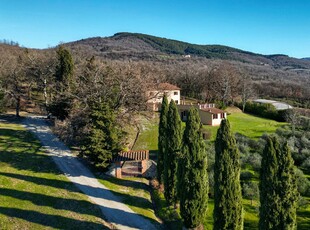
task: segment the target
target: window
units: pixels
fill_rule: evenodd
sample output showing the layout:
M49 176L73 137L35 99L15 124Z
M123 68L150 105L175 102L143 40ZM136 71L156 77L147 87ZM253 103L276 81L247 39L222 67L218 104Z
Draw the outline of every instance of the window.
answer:
M178 104L179 104L177 99L176 101L175 99L175 103Z
M174 95L178 95L178 91L176 91L175 90Z
M213 119L218 119L218 114L213 114Z
M188 116L188 111L186 110L184 111L182 111L181 114L181 119L182 121L186 121Z

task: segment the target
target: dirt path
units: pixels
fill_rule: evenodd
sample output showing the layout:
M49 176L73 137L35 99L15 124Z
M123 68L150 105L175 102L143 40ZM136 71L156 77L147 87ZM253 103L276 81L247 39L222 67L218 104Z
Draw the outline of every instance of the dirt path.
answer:
M77 159L65 145L54 135L52 133L50 129L42 117L36 117L34 116L25 118L23 122L26 128L36 135L46 150L47 154L50 155L55 162L68 178L71 181L96 204L100 207L106 219L118 229L156 229L156 227L148 220L133 211L127 206L107 188L98 181L88 168L87 168L80 162Z

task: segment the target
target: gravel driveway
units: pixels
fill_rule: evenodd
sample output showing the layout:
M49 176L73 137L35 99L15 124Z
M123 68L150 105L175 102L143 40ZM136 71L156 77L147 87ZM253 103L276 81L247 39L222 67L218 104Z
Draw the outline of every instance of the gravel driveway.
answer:
M42 117L36 116L24 118L23 123L25 127L37 136L46 150L47 154L52 157L54 161L72 183L73 183L95 203L99 206L106 220L114 225L118 229L156 229L156 227L148 220L139 215L133 211L127 206L107 188L98 181L88 168L85 167L70 151L55 135L53 135L50 129Z

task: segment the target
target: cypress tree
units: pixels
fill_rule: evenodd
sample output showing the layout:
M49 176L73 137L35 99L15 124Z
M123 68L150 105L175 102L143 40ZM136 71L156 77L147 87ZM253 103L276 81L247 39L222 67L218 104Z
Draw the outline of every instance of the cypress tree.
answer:
M241 168L239 158L239 152L236 143L236 141L230 129L230 125L228 120L224 119L221 123L220 127L217 133L215 144L215 155L214 178L214 225L213 229L219 230L224 229L243 229L243 215L242 200L240 180L240 172Z
M164 162L164 157L166 148L167 132L167 124L168 108L169 110L167 96L164 94L161 107L160 116L159 126L158 135L158 150L157 169L157 178L160 184L164 183L163 182Z
M208 185L207 162L207 157L206 148L202 136L200 119L198 111L196 108L191 108L189 112L188 118L183 136L183 144L181 157L178 169L178 195L180 199L180 211L185 227L190 228L194 228L200 226L202 221L206 216L208 200Z
M167 132L166 149L166 153L164 156L164 194L167 202L171 205L172 203L176 204L177 200L176 192L177 174L178 156L180 151L182 140L182 132L181 121L177 106L173 100L171 100L169 106L167 124Z
M73 74L73 70L74 66L73 59L69 50L68 50L62 46L60 46L56 52L57 52L58 63L56 67L56 71L55 75L58 89L59 90L62 92L65 90L64 87L65 86L66 87L70 86L70 83L72 79Z
M294 169L294 163L288 148L287 144L285 144L281 147L277 138L273 136L274 137L268 137L263 154L260 176L260 214L259 229L296 229L296 208L298 197L296 177Z
M278 187L280 202L281 200L280 223L280 229L297 229L296 220L296 211L298 198L299 196L297 186L297 180L294 168L294 162L291 156L287 143L281 148L281 153L279 157L279 173L278 171L279 179Z
M74 63L73 59L69 50L61 46L56 50L57 56L57 63L54 76L55 78L55 85L54 92L55 94L51 102L47 108L48 112L51 113L59 119L63 120L68 117L68 115L72 107L72 91L70 94L71 88L70 89L71 84L73 75Z
M260 179L260 186L259 184L260 192L260 214L259 227L261 230L276 229L279 224L279 220L280 200L278 195L276 191L276 185L278 165L277 158L277 152L279 152L279 144L270 137L268 137L264 150L261 164Z

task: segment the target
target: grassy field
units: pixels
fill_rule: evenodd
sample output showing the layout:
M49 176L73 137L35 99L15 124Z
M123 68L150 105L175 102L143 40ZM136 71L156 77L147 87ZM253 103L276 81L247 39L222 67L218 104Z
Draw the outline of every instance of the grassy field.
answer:
M157 112L153 118L145 119L141 119L141 131L133 150L146 149L153 151L157 151L158 137L158 124L159 120L158 116Z
M273 133L280 127L286 124L286 123L276 121L258 117L240 112L241 113L233 113L229 115L228 116L228 120L230 121L231 127L233 132L241 134L253 139L257 139L260 138L264 133L269 134ZM212 136L211 140L215 140L217 131L219 127L215 127L207 126L205 124L204 129L211 131L211 136Z
M228 119L231 124L233 132L242 134L248 137L253 139L257 139L261 137L264 133L268 134L275 133L276 129L286 124L272 120L267 119L258 117L240 112L236 112L228 115ZM152 151L157 151L158 135L158 119L157 117L148 121L143 123L143 129L134 147L135 150L142 149L148 149ZM216 134L219 127L215 125L215 127L204 125L204 129L205 129L211 132L211 140L215 140ZM185 126L185 124L183 121L182 125Z
M24 130L21 126L0 121L0 229L95 229L108 229L108 225L101 217L101 212L99 208L89 201L87 197L78 190L58 169L54 163L48 156L43 153L40 143L28 132Z
M140 215L149 220L159 227L161 223L159 219L156 217L154 209L152 202L150 191L150 187L148 185L148 180L144 178L128 178L120 179L106 176L99 180L102 184L108 188L116 195L122 199L122 202L129 206L131 209Z

